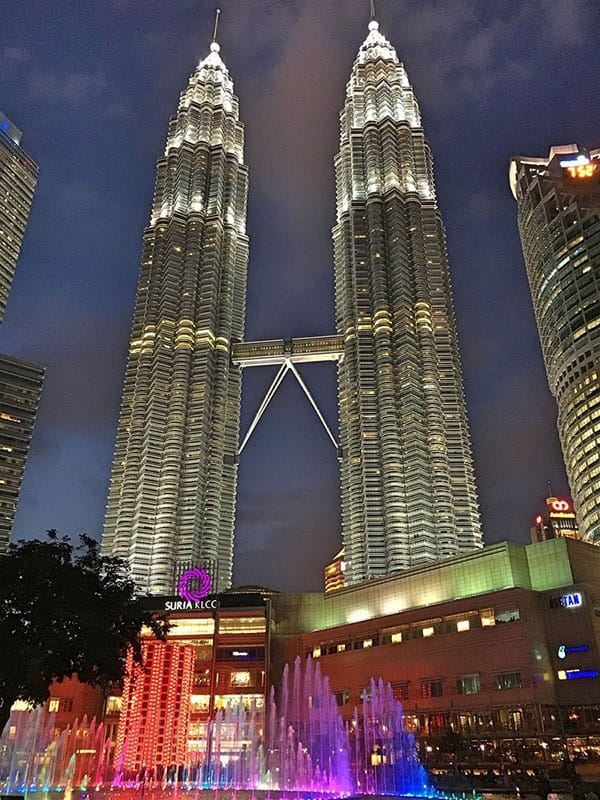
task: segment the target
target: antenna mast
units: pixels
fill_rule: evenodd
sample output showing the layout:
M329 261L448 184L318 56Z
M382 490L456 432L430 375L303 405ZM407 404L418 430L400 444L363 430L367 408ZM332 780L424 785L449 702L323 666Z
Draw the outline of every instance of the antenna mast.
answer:
M219 16L221 12L220 8L217 8L215 12L215 21L214 26L213 37L212 42L216 42L219 17Z

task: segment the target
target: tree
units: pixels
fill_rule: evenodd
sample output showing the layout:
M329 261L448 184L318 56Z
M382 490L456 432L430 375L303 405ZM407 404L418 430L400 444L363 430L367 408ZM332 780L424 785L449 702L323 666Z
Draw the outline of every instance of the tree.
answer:
M75 675L83 682L105 688L123 678L128 649L132 648L137 663L141 662L141 647L138 637L142 626L148 626L159 639L164 640L168 627L164 618L157 618L144 608L141 600L135 596L135 585L121 559L100 555L97 541L81 535L79 546L74 546L67 537L59 538L53 529L48 532L48 540L20 541L9 546L8 554L0 557L0 723L0 734L9 719L11 705L18 699L37 705L48 699L51 682Z

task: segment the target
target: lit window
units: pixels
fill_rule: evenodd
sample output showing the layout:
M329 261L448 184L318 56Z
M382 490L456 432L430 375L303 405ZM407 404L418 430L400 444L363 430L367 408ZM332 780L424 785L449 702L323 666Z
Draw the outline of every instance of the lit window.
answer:
M402 633L400 632L396 632L391 634L391 642L393 643L397 643L402 641Z
M493 609L485 609L480 611L480 615L481 623L482 627L491 626L495 626L495 615Z
M495 610L495 618L496 624L517 621L520 619L520 613L518 608L514 606L510 606Z
M373 640L370 638L368 639L363 640L363 648L367 648L372 646L373 644Z
M457 694L477 694L480 690L480 679L479 674L472 674L463 676L457 679Z
M266 622L264 616L257 617L242 617L220 618L220 632L230 634L263 633L266 629Z
M341 643L337 645L337 652L344 652L346 649L346 645L345 643Z
M235 671L231 673L231 686L241 686L245 687L250 685L250 671Z
M461 620L457 622L457 632L466 631L470 629L470 621L468 620Z
M435 697L441 697L443 694L443 688L442 679L421 679L421 697L425 699Z
M313 648L312 655L313 658L317 658L321 656L321 646L317 646Z
M118 696L108 696L106 704L106 714L118 713L121 709L122 698Z
M430 637L434 635L435 631L433 626L422 629L424 630L423 631L423 637L425 638Z
M508 690L518 689L522 688L522 678L520 672L513 672L509 673L504 673L496 676L496 688L501 691Z

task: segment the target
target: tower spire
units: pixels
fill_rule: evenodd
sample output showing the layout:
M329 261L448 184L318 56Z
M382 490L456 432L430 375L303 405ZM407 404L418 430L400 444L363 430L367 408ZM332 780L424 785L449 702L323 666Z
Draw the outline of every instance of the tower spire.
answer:
M212 43L216 43L217 37L217 33L219 17L221 12L220 8L215 9L215 20L212 41Z
M376 17L375 12L375 0L370 0L370 21L375 21Z

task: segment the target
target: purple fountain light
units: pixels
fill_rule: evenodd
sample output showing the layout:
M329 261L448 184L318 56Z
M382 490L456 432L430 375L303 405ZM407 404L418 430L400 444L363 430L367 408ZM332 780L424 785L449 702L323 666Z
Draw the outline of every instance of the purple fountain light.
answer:
M196 602L201 600L207 596L210 592L212 585L211 577L206 570L198 568L192 568L185 571L178 580L178 593L181 598L190 602ZM195 583L197 588L193 588Z

